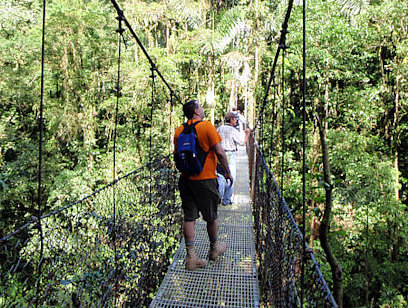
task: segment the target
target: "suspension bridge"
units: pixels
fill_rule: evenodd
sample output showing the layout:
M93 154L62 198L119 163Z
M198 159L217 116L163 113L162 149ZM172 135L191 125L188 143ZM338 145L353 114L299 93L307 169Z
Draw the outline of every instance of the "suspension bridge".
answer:
M267 86L265 98L247 148L239 150L236 189L232 206L220 207L220 238L228 244L226 254L200 270L188 271L184 268L185 246L181 230L182 218L177 186L178 175L170 155L161 157L120 178L114 178L112 182L80 200L48 213L33 217L24 225L0 240L0 306L72 306L76 307L101 306L164 307L321 307L337 307L312 251L305 242L305 236L298 226L269 167L262 147L263 113L271 86L275 86L275 70L279 53L286 50L285 38L293 1L289 1L288 9L283 23L278 47ZM152 76L155 72L170 90L172 100L180 100L157 68L116 2L111 0L118 14L120 36L125 24L152 65ZM196 224L196 245L199 256L206 259L209 246L204 221ZM117 105L120 97L120 68L118 72ZM41 177L39 177L39 195L41 195ZM121 39L119 35L119 69ZM43 90L42 85L41 108L42 114ZM114 154L114 175L116 158Z

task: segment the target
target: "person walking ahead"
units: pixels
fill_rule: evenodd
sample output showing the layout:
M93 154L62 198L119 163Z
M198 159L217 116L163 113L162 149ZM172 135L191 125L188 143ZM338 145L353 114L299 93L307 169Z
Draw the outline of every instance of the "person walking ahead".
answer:
M218 205L220 201L217 185L217 177L216 173L217 157L226 175L226 179L232 181L225 152L221 145L221 138L216 129L209 121L202 121L204 118L204 110L197 101L191 100L183 105L183 111L188 120L186 124L191 124L201 120L195 127L199 144L204 151L208 153L202 171L198 175L188 176L181 174L179 181L180 196L182 201L182 207L184 215L184 222L183 227L187 253L185 268L191 270L206 266L207 261L198 257L195 250L194 243L194 232L195 222L199 217L199 212L207 223L207 231L210 242L209 260L215 260L226 251L226 243L218 241ZM181 125L175 131L174 139L175 153L177 150L177 141L179 136L182 132L184 127Z
M238 145L244 146L249 138L250 132L249 128L244 130L245 135L239 132L235 127L237 123L236 115L232 112L228 112L225 117L226 124L219 127L217 130L220 135L222 139L221 144L225 151L227 156L229 167L233 181L235 181L236 177L236 153ZM234 184L226 185L226 177L220 174L218 176L218 186L219 190L222 200L222 205L232 205L232 197L234 189Z

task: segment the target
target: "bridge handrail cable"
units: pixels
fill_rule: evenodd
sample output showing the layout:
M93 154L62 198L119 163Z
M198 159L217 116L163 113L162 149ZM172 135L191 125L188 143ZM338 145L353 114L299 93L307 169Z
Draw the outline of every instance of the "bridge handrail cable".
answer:
M136 174L143 171L143 170L152 168L153 166L157 165L164 160L171 159L172 155L170 154L154 160L124 175L100 188L80 199L67 205L52 211L39 217L34 217L26 223L12 232L0 239L0 244L2 244L14 236L18 235L18 234L26 229L33 224L37 223L42 220L60 213L80 203L89 199L97 194L102 191L114 185L121 180Z
M296 298L299 305L305 298L307 303L312 304L314 300L320 303L322 299L332 307L336 308L337 305L325 280L320 270L320 266L314 256L313 252L304 240L304 236L297 224L285 200L277 182L265 159L263 153L252 132L250 140L251 144L249 148L250 170L251 182L253 183L254 205L255 227L257 229L256 236L258 255L263 256L260 260L260 278L268 281L261 281L261 285L268 285L263 290L263 294L271 294L269 300L275 305L279 305L280 301L295 304ZM307 263L310 259L311 265L305 269L305 273L300 274L296 269L298 265ZM285 229L285 223L276 220L282 219L282 214L287 217L293 231ZM313 293L311 286L313 279L317 279L319 286L314 292L318 293L322 293L323 297ZM270 264L271 260L274 260L279 257L284 258L280 261L285 263L287 268L282 264ZM268 199L263 201L264 195L271 195L278 203L280 207L276 207L273 200ZM273 243L277 246L268 247L266 252L262 248L265 242ZM264 258L269 260L268 264L275 269L264 268L263 263ZM285 238L282 233L291 233L287 236L295 243L286 243ZM292 287L284 286L283 280L292 281ZM270 227L261 223L271 222L271 218L274 221ZM302 277L304 274L308 277L303 284ZM303 288L306 288L306 298L303 297ZM300 278L301 286L296 285ZM304 252L302 246L303 242L306 248ZM299 240L294 240L293 236L297 237ZM270 182L272 186L266 187ZM293 294L302 294L299 296ZM276 230L268 230L272 228ZM301 289L299 293L297 289Z
M268 176L272 178L274 184L274 188L278 191L278 195L281 203L282 203L284 210L287 216L288 216L293 228L295 228L297 235L303 243L304 239L304 236L302 232L296 222L293 216L289 207L286 202L277 182L272 172L269 168L262 151L258 144L256 144L257 150L262 158L262 164L266 171ZM305 244L306 248L306 252L311 259L318 273L319 279L322 284L325 291L327 292L328 296L333 303L335 303L334 299L328 286L320 270L320 264L316 260L314 256L313 251L306 242Z

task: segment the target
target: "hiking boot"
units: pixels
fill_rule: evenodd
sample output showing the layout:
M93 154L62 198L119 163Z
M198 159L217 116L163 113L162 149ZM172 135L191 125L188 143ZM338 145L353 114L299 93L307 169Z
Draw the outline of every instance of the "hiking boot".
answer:
M216 242L211 244L209 254L209 259L212 261L216 260L216 259L226 251L226 243L224 242L218 242L218 241Z
M207 263L207 261L198 257L196 253L195 248L194 246L186 246L187 252L187 257L185 261L185 268L188 270L194 270L197 268L205 267Z

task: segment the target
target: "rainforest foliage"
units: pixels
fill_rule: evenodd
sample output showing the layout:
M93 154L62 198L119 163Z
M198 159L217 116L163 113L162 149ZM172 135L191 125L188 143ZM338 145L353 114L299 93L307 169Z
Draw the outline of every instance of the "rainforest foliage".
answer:
M322 154L318 128L318 120L324 129L331 168L332 198L333 205L329 241L344 272L344 307L402 307L408 305L408 191L408 5L406 1L382 0L363 1L347 0L311 0L307 5L306 35L307 167L307 239L321 263L324 275L331 284L331 274L319 242L319 228L325 206L325 183L323 179ZM113 145L119 57L116 12L109 0L51 0L47 2L45 45L43 181L42 212L48 212L85 196L113 179ZM159 70L180 99L198 98L205 107L207 118L215 123L221 121L225 112L234 105L241 109L253 128L257 121L287 5L286 1L240 0L183 0L124 0L118 1L130 23ZM0 6L0 237L4 236L38 213L37 186L38 173L42 22L42 0L2 0ZM157 157L170 154L173 128L183 122L180 102L168 90L127 30L121 39L120 92L116 149L117 175L124 175ZM284 60L279 59L276 83L265 107L261 140L270 166L283 181L285 198L295 215L301 217L302 161L302 1L296 1L288 25L287 48ZM286 149L283 175L281 168L282 148ZM283 118L282 103L286 105Z

